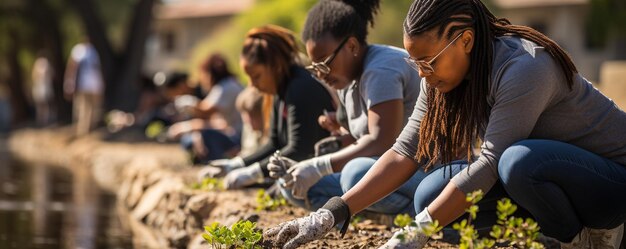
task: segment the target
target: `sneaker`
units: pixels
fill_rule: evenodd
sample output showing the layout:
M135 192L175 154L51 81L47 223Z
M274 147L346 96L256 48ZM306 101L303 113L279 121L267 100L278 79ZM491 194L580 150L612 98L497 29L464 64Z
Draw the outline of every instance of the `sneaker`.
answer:
M578 235L574 238L572 242L568 243L561 243L561 248L564 249L619 249L623 235L624 229L624 224L622 224L616 228L610 229L593 229L584 227Z
M622 239L624 231L624 224L622 224L616 228L610 229L590 229L590 239L595 249L619 249Z
M590 239L590 231L591 229L584 227L583 228L578 235L577 234L571 242L567 243L565 243L561 242L561 249L594 249L593 245Z

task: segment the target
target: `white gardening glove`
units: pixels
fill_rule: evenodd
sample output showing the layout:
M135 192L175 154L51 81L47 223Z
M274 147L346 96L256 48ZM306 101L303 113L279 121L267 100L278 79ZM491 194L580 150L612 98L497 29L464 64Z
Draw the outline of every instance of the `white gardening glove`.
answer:
M257 183L261 183L264 181L264 177L263 172L259 163L255 163L250 166L236 169L227 174L223 181L225 189L237 189L249 186Z
M268 230L263 234L264 240L273 242L274 247L290 249L291 248L296 248L308 242L322 238L327 233L339 222L343 222L350 217L349 208L341 198L337 197L333 197L321 208L305 217L300 218L279 224L279 225Z
M176 110L180 113L190 114L195 106L197 106L198 102L200 101L197 97L190 95L183 95L175 98L174 103Z
M424 210L415 216L415 223L405 227L398 231L393 234L392 238L383 245L378 249L420 249L424 247L430 238L422 232L424 227L433 223L433 221L426 207Z
M277 179L287 174L287 170L298 163L298 162L289 158L280 156L277 151L273 156L270 157L268 165L269 175L272 178Z
M292 191L293 197L297 199L306 199L308 190L323 177L333 173L330 155L325 155L323 156L314 158L300 162L287 170L287 173L290 174L293 182ZM291 185L288 182L287 185Z
M199 171L198 176L199 182L208 177L219 177L223 176L236 169L245 167L245 163L241 157L236 157L231 159L221 159L210 161L203 169Z

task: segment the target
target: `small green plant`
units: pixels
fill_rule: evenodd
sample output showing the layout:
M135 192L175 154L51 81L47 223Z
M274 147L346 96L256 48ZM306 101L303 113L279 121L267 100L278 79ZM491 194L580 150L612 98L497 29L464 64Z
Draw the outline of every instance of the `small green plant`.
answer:
M223 183L221 179L213 178L204 178L201 183L194 183L189 187L192 189L208 191L221 190L223 190Z
M206 233L203 234L203 238L210 244L212 248L221 249L232 248L241 249L239 248L250 249L256 249L262 247L256 244L262 239L262 233L256 229L256 223L247 220L245 221L239 221L231 226L231 228L221 225L217 221L208 226L204 227Z
M396 225L398 227L404 227L410 225L413 221L413 220L410 215L406 214L398 214L394 219L394 225Z
M355 228L356 228L358 224L364 220L363 216L359 215L355 215L354 217L350 219L350 225Z
M153 139L157 137L165 131L165 126L163 122L159 121L153 121L148 124L145 130L145 136L149 138Z
M475 228L471 223L475 219L479 209L476 204L483 198L483 192L479 190L472 193L468 194L466 200L472 204L466 211L469 215L468 219L465 219L460 222L453 225L454 229L459 231L461 237L459 248L464 249L477 249L490 248L494 247L496 243L507 243L518 248L543 249L544 247L542 244L536 241L539 233L539 227L536 222L529 218L525 219L510 216L517 210L517 206L511 203L510 199L504 198L498 202L497 209L498 220L496 225L493 226L490 235L492 238L479 238L478 233Z
M287 201L281 196L277 197L278 198L273 198L262 189L257 192L256 200L257 206L256 210L259 211L264 210L271 211L275 210L279 207L287 205Z
M439 239L443 237L441 230L444 228L438 224L440 223L436 219L434 222L421 227L421 232L426 235L430 237L435 239ZM412 219L410 215L406 214L402 214L396 216L394 220L394 225L405 228L408 226L411 227L417 227L416 222ZM403 229L402 232L396 235L396 238L403 241L417 235L417 234L410 232L409 230Z

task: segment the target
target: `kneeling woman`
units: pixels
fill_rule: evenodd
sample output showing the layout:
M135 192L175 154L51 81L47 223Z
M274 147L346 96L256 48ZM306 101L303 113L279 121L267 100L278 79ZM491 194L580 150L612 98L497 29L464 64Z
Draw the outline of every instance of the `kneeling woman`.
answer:
M478 158L470 164L450 166L436 170L422 181L415 192L416 228L407 230L415 234L403 242L394 237L386 244L385 248L422 248L428 239L419 228L436 220L445 226L459 217L469 205L465 195L479 189L488 194L480 203L507 196L531 214L541 227L541 232L562 242L562 248L618 248L626 218L626 114L578 73L569 56L555 43L542 34L528 27L512 25L505 19L495 18L479 0L415 0L404 23L404 44L410 55L409 61L424 79L414 114L393 147L382 156L362 180L342 197L333 198L315 213L269 230L264 234L269 240L277 234L276 243L289 248L320 237L337 224L382 198L404 183L421 167L431 167L436 163L449 163L462 153L471 158L472 146L479 137L483 142ZM286 229L294 233L277 233Z
M299 63L299 51L295 38L289 30L276 26L265 26L250 30L246 37L243 48L240 63L245 72L249 76L251 85L270 96L271 114L269 121L269 141L255 152L243 158L237 157L232 159L213 161L211 165L223 168L227 173L224 183L227 189L233 189L240 188L263 182L264 178L270 174L267 168L269 157L278 150L284 155L299 160L310 158L314 153L314 146L317 141L330 134L317 124L317 118L326 110L334 110L333 101L329 91L320 83L313 78Z
M419 93L419 75L404 60L408 55L404 50L388 46L367 44L366 40L368 27L378 9L379 0L353 1L322 0L313 7L308 14L303 33L306 49L313 63L308 67L315 76L329 86L337 90L341 104L345 107L349 132L329 139L341 144L343 148L337 152L297 163L289 168L286 179L292 179L293 183L282 189L283 195L292 202L313 210L317 210L332 197L341 195L353 187L374 164L376 160L392 145L411 114ZM427 174L420 171L394 193L368 208L371 211L390 214L405 213L415 214L413 210L413 194L419 183ZM272 175L282 175L286 169L281 166L292 164L288 159L269 164Z

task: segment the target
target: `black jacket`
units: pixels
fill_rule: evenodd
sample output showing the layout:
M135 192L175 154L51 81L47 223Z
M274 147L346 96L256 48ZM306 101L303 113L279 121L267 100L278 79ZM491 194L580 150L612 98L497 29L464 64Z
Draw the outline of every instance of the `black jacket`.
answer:
M243 158L246 165L250 165L256 162L260 163L266 177L270 174L267 168L269 158L276 150L280 150L282 156L290 158L297 161L308 159L314 156L314 146L317 141L330 135L329 132L320 127L318 123L318 117L323 114L324 109L330 112L334 110L332 97L326 88L322 84L311 77L310 73L301 67L293 66L291 69L291 78L278 90L278 94L274 96L273 108L270 120L270 135L268 143L261 147L253 154Z

